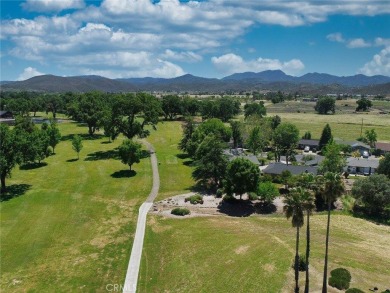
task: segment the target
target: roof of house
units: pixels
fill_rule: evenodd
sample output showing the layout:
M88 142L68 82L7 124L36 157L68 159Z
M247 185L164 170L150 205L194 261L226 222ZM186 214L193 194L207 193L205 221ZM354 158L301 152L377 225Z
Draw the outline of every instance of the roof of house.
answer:
M0 116L1 116L8 113L12 114L12 112L8 111L0 111Z
M263 171L263 173L267 174L280 175L283 171L288 170L293 175L299 175L303 173L311 173L315 175L317 175L317 171L318 171L317 167L309 166L304 166L288 165L281 163L270 163Z
M300 145L315 146L319 146L319 140L309 139L300 139L298 144Z
M360 158L351 157L347 158L347 166L350 167L357 167L368 168L370 167L375 169L378 168L379 164L379 160L377 159L372 159Z
M376 149L379 149L383 151L390 151L390 143L378 142L376 142L375 145Z
M231 149L229 150L224 150L224 154L228 156L229 161L231 161L237 158L243 158L247 159L253 163L257 165L260 165L260 163L258 159L255 155L245 155L242 149Z
M344 145L350 145L352 147L356 147L360 146L367 149L370 149L370 146L362 142L358 141L354 140L356 141L346 141L335 139L336 143Z
M324 156L313 154L299 154L294 156L297 163L307 165L305 166L310 166L317 165L324 160ZM311 160L305 161L305 157L308 157L306 156L313 157L313 159ZM280 159L282 161L286 161L286 157L285 156L281 156Z

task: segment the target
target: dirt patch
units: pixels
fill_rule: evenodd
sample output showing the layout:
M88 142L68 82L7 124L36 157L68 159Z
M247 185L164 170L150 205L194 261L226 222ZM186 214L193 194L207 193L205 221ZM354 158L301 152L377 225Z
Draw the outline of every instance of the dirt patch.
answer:
M241 245L243 246L239 246L236 250L235 248L235 253L239 255L244 254L247 252L250 246L248 245Z
M267 264L263 265L263 270L269 272L273 272L275 268L276 267L272 264Z
M150 212L153 214L157 214L166 217L182 218L208 216L219 216L224 215L236 217L243 217L258 214L263 214L261 215L276 213L283 213L283 203L280 197L276 198L274 202L269 205L265 205L259 201L249 201L247 196L244 194L241 201L237 196L237 202L233 203L229 203L222 201L222 198L217 198L213 195L203 195L203 204L191 204L188 200L186 203L185 199L190 196L197 193L189 193L175 196L154 203ZM170 213L172 209L178 207L190 209L191 214L186 216L175 216Z

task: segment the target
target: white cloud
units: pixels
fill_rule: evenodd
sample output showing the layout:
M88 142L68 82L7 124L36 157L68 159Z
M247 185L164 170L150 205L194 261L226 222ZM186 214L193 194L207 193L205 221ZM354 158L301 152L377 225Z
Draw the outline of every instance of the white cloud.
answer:
M85 7L85 4L83 0L27 0L26 2L21 4L21 6L25 9L30 11L43 12L57 12L68 9L79 9Z
M359 72L370 76L374 75L378 75L380 74L389 76L390 74L390 46L387 46L387 47L383 49L377 54L373 56L372 60L366 63L363 67L359 69Z
M40 72L35 68L31 67L26 67L22 73L21 73L17 79L18 80L20 81L28 79L36 76L43 75L45 74Z
M370 43L365 41L365 40L361 38L356 38L358 39L353 39L348 41L347 47L350 48L359 48L370 47L371 45Z
M337 32L339 33L332 33L327 35L327 39L330 41L335 42L344 43L345 41L341 33Z
M182 52L178 52L168 49L164 50L166 51L160 56L164 59L179 61L184 62L192 63L202 61L202 56L191 51Z
M294 59L284 62L277 59L266 59L260 58L253 60L245 61L241 56L231 53L216 57L212 57L211 60L216 69L221 72L225 74L229 74L249 71L258 72L266 70L281 70L288 74L294 75L298 73L304 69L304 64L298 59Z

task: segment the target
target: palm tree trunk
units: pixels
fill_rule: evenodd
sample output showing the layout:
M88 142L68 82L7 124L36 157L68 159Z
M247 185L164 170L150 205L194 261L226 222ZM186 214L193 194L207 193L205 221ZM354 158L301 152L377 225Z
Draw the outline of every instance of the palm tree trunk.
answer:
M327 293L327 276L328 258L328 249L329 239L330 221L330 214L331 206L331 202L329 199L328 206L328 217L327 224L326 243L325 260L324 267L323 284L322 293Z
M306 241L307 239L306 248L306 275L305 284L305 288L304 292L307 293L309 293L309 263L310 245L310 222L309 224L310 214L308 210L307 213L307 226Z
M298 283L299 277L299 227L297 227L296 243L296 247L295 264L295 293L299 293L299 287Z

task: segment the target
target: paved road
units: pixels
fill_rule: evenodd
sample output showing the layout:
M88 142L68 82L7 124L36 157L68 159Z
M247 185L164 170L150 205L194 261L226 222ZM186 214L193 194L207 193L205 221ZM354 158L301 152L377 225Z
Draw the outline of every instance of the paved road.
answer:
M158 170L157 158L153 147L150 143L144 142L147 146L151 154L151 162L153 174L153 184L152 189L147 199L141 206L139 212L135 236L132 249L123 290L123 293L135 293L136 291L139 271L143 245L145 230L147 213L153 204L153 202L157 195L159 190L160 182Z

